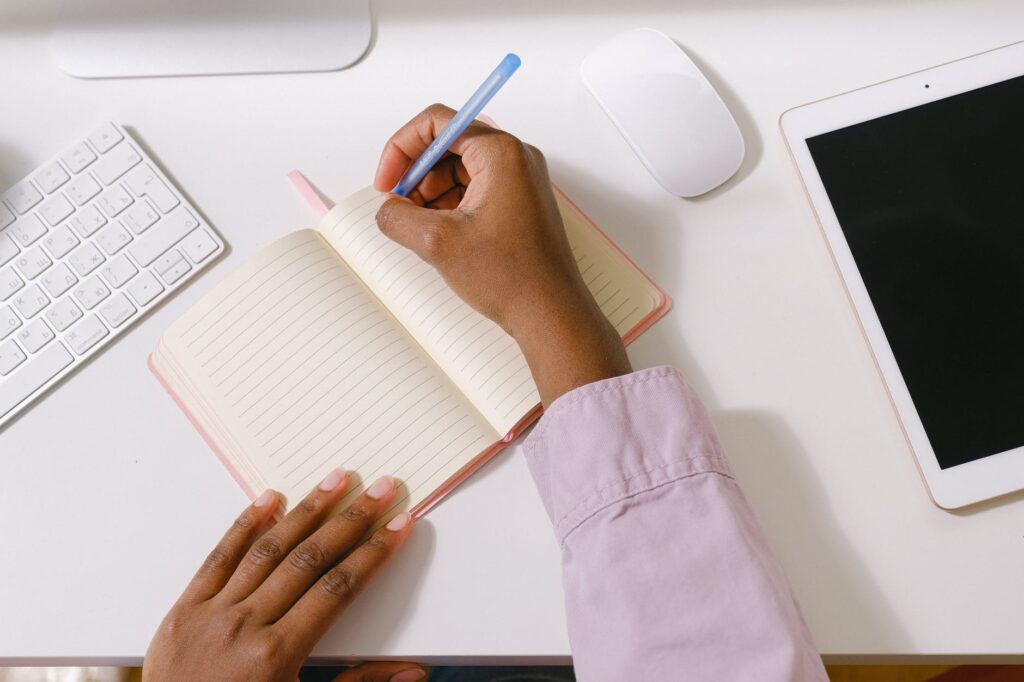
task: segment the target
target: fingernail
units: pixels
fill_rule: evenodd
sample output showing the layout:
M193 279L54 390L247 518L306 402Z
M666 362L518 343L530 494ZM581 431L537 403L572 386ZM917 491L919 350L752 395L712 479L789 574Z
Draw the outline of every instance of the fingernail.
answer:
M423 679L425 676L425 671L418 669L408 669L398 673L390 678L390 682L416 682Z
M319 485L319 489L326 492L337 488L345 478L346 473L344 469L339 467L330 472Z
M394 482L390 477L385 476L380 478L376 481L367 489L366 493L370 498L377 499L382 499L390 493L394 487Z
M266 489L253 503L253 507L263 507L268 505L276 498L276 492L271 489Z
M397 531L401 530L407 526L411 520L411 514L404 512L392 518L386 526L387 529L391 531Z

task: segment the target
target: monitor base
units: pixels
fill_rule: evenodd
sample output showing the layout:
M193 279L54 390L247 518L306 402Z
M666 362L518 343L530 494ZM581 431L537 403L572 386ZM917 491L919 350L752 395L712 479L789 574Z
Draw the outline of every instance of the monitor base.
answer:
M63 71L78 78L109 78L328 71L343 69L357 63L368 50L374 34L369 0L66 0L49 46L54 63Z

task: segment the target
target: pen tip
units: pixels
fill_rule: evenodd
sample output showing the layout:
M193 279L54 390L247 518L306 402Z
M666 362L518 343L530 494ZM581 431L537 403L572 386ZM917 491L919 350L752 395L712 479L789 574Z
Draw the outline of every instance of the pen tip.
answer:
M505 58L506 63L512 68L514 69L518 68L521 64L521 60L519 56L514 53L508 53Z

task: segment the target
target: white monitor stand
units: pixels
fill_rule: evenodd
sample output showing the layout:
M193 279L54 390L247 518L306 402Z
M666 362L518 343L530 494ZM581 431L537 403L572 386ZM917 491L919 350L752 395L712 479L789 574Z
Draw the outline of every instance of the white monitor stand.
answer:
M354 64L368 51L372 36L371 0L65 0L52 38L51 51L55 64L70 75L83 78L96 78L293 72L338 70Z

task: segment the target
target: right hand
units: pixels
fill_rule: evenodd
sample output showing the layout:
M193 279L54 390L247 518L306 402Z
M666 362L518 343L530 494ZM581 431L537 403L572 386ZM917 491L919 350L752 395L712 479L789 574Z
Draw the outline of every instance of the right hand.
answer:
M408 198L393 196L381 206L376 219L382 232L434 266L453 290L470 305L503 327L521 345L545 405L575 387L631 371L620 336L605 318L583 281L569 245L541 152L510 135L475 120L452 146L450 152L432 169ZM436 103L422 112L392 136L382 154L373 186L380 191L389 191L450 120L455 111Z

